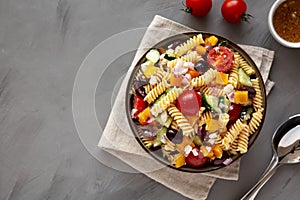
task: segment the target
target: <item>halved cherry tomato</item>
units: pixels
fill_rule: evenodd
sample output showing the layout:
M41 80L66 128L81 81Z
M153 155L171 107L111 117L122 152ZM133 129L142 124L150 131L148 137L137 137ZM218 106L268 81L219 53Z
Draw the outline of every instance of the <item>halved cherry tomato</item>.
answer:
M185 159L187 165L188 165L192 167L200 167L204 165L208 162L209 159L206 156L205 158L203 154L200 150L199 147L195 147L188 155ZM194 155L193 151L196 151L196 155Z
M211 50L209 52L207 56L207 62L217 70L217 71L222 72L226 72L230 70L231 70L234 60L234 55L232 51L228 48L224 46L218 46L220 47L215 47Z
M185 90L179 97L177 103L177 107L183 114L190 115L196 115L202 105L202 99L200 95L200 94L193 90Z

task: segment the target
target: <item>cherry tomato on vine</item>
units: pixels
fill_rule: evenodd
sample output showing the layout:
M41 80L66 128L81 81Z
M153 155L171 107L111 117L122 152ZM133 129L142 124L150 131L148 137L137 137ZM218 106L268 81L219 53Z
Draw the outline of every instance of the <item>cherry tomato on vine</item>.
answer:
M202 105L202 97L196 91L192 90L187 90L183 92L179 97L176 105L179 110L184 114L189 115L196 115Z
M186 9L185 7L184 11L192 14L193 16L200 17L204 16L208 14L212 7L212 0L186 0Z
M237 23L241 21L248 21L250 17L252 17L251 15L246 13L247 9L247 7L246 3L242 0L225 0L222 5L221 10L222 15L224 19L230 23Z
M234 55L232 51L228 48L224 46L217 46L219 47L215 47L211 50L209 52L207 56L207 62L218 71L221 72L226 72L230 70L231 70L234 60Z

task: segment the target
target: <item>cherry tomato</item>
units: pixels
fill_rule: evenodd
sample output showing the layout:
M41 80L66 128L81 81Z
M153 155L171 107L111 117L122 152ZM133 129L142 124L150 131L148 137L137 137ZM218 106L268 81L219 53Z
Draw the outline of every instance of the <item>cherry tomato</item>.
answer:
M234 55L232 51L228 48L224 46L218 46L220 47L215 47L211 50L209 52L207 56L207 62L217 70L217 71L222 72L226 72L230 70L231 70L234 60Z
M177 107L183 114L190 115L196 115L202 105L202 99L200 95L200 94L193 90L185 90L179 97L177 103Z
M225 0L222 5L221 10L222 15L226 21L227 21L230 23L237 23L241 21L248 21L249 18L252 17L250 14L246 14L247 7L246 3L242 0Z
M206 156L205 158L203 154L198 147L194 147L193 149L188 155L185 159L187 165L191 166L192 167L200 167L204 165L208 162L209 159ZM196 151L198 155L195 156L193 152L194 151Z
M186 8L183 10L185 11L192 14L193 16L200 17L204 16L208 14L212 7L212 0L186 0Z

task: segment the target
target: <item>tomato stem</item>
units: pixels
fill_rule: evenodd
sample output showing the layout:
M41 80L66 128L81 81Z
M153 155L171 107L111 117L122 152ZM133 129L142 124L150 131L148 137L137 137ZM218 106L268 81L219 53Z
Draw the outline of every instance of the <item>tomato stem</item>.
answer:
M246 13L241 15L241 20L247 22L248 24L249 22L250 24L249 19L254 18L251 14L248 14Z
M187 7L183 9L185 12L190 13L192 12L192 8Z
M182 9L182 10L188 13L191 13L192 12L192 8L185 6L187 5L183 2L185 1L182 1L182 5L186 8Z

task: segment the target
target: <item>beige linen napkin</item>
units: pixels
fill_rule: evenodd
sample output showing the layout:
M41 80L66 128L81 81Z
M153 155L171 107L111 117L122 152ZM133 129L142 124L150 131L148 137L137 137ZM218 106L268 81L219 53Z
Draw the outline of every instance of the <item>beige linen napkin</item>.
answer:
M170 20L160 16L156 16L145 33L133 62L122 84L106 126L99 142L98 146L105 150L152 179L160 183L189 198L199 200L206 199L210 189L217 178L232 180L237 180L238 177L240 161L239 160L222 169L206 173L191 173L175 170L169 167L164 166L145 153L144 149L139 144L132 133L127 120L125 106L125 93L129 77L136 63L146 50L161 40L172 35L194 30ZM270 91L274 84L272 81L268 80L269 73L274 56L274 52L263 48L244 45L240 45L252 58L260 69L266 86L267 93Z

